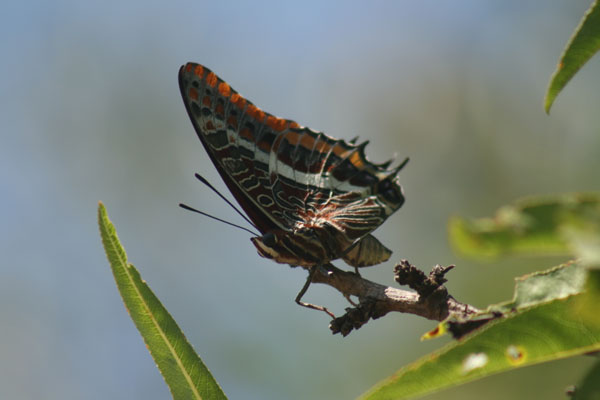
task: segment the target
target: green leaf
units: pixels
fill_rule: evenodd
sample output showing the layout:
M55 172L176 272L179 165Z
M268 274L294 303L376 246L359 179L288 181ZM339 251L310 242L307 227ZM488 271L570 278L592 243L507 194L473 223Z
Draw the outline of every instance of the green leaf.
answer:
M595 212L587 212L576 215L572 215L568 217L563 224L561 231L562 235L568 243L573 253L579 257L581 261L589 267L600 268L600 211L596 210Z
M600 400L600 360L594 364L594 365L586 375L580 384L576 386L572 400Z
M556 97L569 81L577 72L600 48L600 9L596 0L587 11L579 25L575 30L561 57L560 61L552 77L546 94L544 108L548 114Z
M541 271L516 278L515 290L513 300L507 303L502 304L502 308L506 310L518 310L551 301L564 298L581 293L583 291L588 273L586 268L576 262L570 262L545 271Z
M587 302L583 301L590 293L584 292L580 274L585 268L574 264L524 278L517 289L513 302L521 308L492 321L461 339L403 368L371 390L362 398L375 400L412 398L505 371L535 364L600 350L600 325L595 320L583 317L579 311ZM566 279L572 281L561 285L560 280ZM525 293L531 290L533 294Z
M547 270L532 273L515 279L515 288L512 300L488 306L485 310L471 315L466 318L461 315L454 314L439 323L437 327L424 335L422 339L429 339L436 338L450 332L456 338L460 338L466 334L496 319L532 306L578 294L584 290L584 285L591 286L591 293L600 293L600 277L596 288L595 286L597 276L592 274L583 264L572 261ZM589 309L590 313L596 314L595 304L589 303L582 304L582 311ZM586 296L586 299L591 300L592 296Z
M99 202L98 219L102 241L119 291L129 313L167 384L174 399L226 399L225 395L200 358L196 353L174 320L148 286L141 278L139 273L132 264L128 263L125 251L118 239L115 228L108 218L106 210L103 204Z
M579 294L584 290L586 284L590 285L590 274L584 265L572 261L545 271L541 271L516 278L513 300L489 306L484 310L465 319L461 316L451 315L439 324L433 331L442 333L434 336L429 333L424 338L438 337L445 333L451 332L455 338L459 338L493 320L524 309L541 304ZM585 310L588 304L582 304L581 310ZM594 287L592 292L597 292Z
M471 220L455 217L450 220L449 227L450 239L454 248L465 255L476 257L494 257L504 254L571 254L589 257L589 263L593 263L594 257L600 250L595 244L600 240L600 193L576 193L570 194L522 199L512 205L501 207L493 218L484 218Z
M596 269L589 270L585 290L587 295L583 297L578 306L580 310L580 316L594 322L600 326L600 314L598 311L598 304L600 304L600 270Z

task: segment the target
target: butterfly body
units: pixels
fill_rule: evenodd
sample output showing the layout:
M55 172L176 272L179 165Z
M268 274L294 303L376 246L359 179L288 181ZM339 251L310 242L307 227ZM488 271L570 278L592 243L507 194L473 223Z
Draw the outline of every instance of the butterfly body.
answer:
M397 175L404 164L388 170L389 163L375 164L367 160L364 154L365 142L359 145L338 140L300 125L293 121L279 118L263 111L247 100L207 68L195 63L189 63L180 68L179 83L184 103L201 142L225 183L244 211L262 235L251 239L260 254L277 262L308 267L325 264L340 257L355 268L377 264L388 259L392 252L370 234L404 203L404 199Z

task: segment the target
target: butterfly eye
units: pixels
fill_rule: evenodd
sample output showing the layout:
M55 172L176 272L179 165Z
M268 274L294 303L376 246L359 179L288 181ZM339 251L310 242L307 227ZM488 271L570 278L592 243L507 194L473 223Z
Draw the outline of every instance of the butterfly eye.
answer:
M384 192L390 189L391 187L391 183L389 179L384 179L386 180L381 181L378 186L378 191L380 192Z
M384 180L379 183L377 188L377 192L381 195L388 201L392 203L397 203L401 204L404 202L404 198L397 185L394 185L389 178Z
M262 236L262 241L266 246L271 247L271 248L275 246L277 242L277 238L276 237L273 233L269 232Z

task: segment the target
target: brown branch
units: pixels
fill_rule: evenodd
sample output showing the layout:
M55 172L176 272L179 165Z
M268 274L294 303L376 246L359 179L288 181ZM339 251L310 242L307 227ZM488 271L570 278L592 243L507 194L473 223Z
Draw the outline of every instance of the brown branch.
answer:
M345 314L332 320L330 327L333 333L340 333L344 336L363 325L370 319L377 319L393 311L418 315L431 320L442 321L451 314L461 317L466 317L479 311L473 306L459 302L449 295L443 283L447 281L443 276L454 266L446 267L436 266L428 276L404 260L394 268L396 280L401 284L405 284L414 289L415 292L385 286L368 280L355 273L341 270L330 264L320 267L312 277L312 283L321 283L334 287L346 297L355 296L359 299L359 304L351 308L347 308Z

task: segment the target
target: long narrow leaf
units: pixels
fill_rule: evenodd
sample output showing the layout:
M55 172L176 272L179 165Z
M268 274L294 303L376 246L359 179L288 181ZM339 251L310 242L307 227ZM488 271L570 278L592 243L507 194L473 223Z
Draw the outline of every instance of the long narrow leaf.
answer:
M556 97L569 81L579 70L600 48L600 8L596 0L587 11L580 24L576 29L565 49L562 55L559 63L552 77L546 94L544 108L548 114Z
M225 395L200 358L196 353L174 320L148 286L141 278L139 273L133 265L128 263L126 253L117 236L115 228L108 218L104 205L100 203L98 209L98 220L102 241L119 291L132 319L140 333L169 388L174 399L226 399Z

